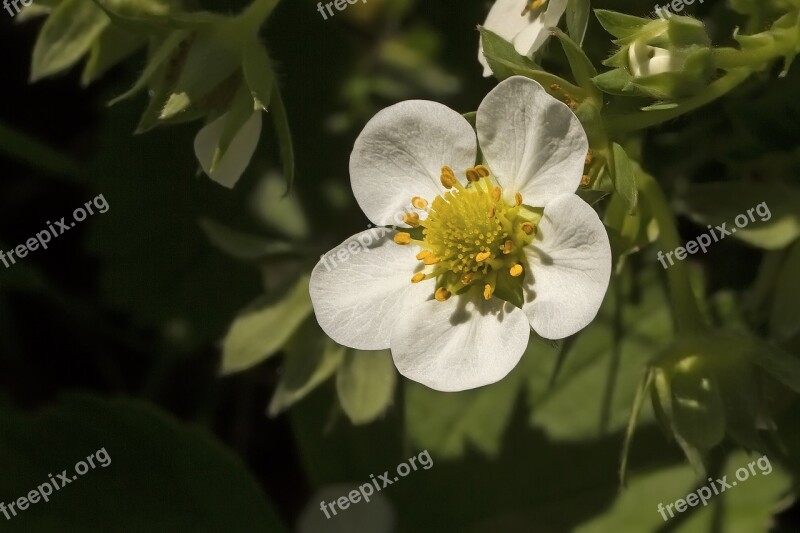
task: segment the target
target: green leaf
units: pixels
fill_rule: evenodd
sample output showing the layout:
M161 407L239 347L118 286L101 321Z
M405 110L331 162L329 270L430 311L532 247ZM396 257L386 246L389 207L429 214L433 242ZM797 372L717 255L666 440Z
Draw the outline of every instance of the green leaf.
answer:
M226 153L234 139L251 117L253 117L255 106L252 94L246 84L242 83L234 96L226 115L223 129L212 162L210 170L213 172ZM262 113L259 108L258 113Z
M601 91L614 95L629 96L637 93L633 84L633 79L629 73L624 69L618 68L600 74L594 77L592 81Z
M777 340L786 340L800 332L800 275L800 242L796 242L789 250L788 254L783 262L775 283L776 289L770 315L770 332Z
M594 11L597 18L600 23L607 32L618 38L627 38L632 36L639 32L644 26L652 22L652 20L633 16L608 10L600 9L595 9Z
M268 295L257 300L241 313L233 322L223 342L222 373L228 374L245 370L259 363L278 352L311 314L312 308L308 290L309 276L303 276L283 295Z
M625 203L629 214L633 214L636 210L638 205L638 191L635 180L633 166L625 150L619 144L613 143L613 173L612 177L615 189L619 194Z
M198 223L214 246L232 257L245 261L257 261L276 256L296 254L302 250L299 245L286 242L269 240L260 236L239 232L209 219L203 218Z
M287 191L291 189L295 176L295 159L293 142L288 118L280 90L276 82L273 87L270 112L278 138L283 166L283 170L286 181Z
M567 29L570 37L579 46L583 46L583 42L589 20L590 10L590 0L569 0L567 5L566 16Z
M479 27L482 41L483 52L494 74L498 80L502 80L512 76L521 72L542 70L541 68L528 58L517 53L512 44L493 32L482 27Z
M250 90L253 97L260 106L266 111L272 99L272 92L274 85L275 76L267 50L259 41L253 40L245 46L243 60L243 71L246 83Z
M593 82L593 78L597 75L597 71L589 59L580 47L567 34L555 28L554 33L561 43L568 60L574 77L578 85L590 93L597 102L602 102L602 96Z
M640 377L651 358L668 344L673 323L657 270L653 268L633 277L629 268L620 276L613 279L605 301L594 321L576 336L556 380L551 384L550 379L558 360L555 354L538 354L534 357L525 355L522 362L531 367L526 371L528 394L532 408L530 419L532 425L543 428L550 439L574 442L587 439L596 439L606 434L623 430L628 424ZM642 424L652 420L652 412L646 405L641 415Z
M432 455L446 459L462 457L470 446L489 456L496 456L500 451L503 434L510 420L519 391L522 369L519 365L509 375L497 383L478 389L454 393L444 393L433 390L414 382L407 382L405 389L405 420L408 436L418 447L429 450Z
M111 106L116 104L131 97L146 87L150 81L173 54L184 40L189 36L188 32L179 30L171 33L167 38L166 37L149 59L145 68L142 73L132 87L123 94L110 101L108 105Z
M659 504L663 505L664 515L671 526L668 530L674 533L706 533L711 531L738 532L763 532L781 507L781 503L791 483L791 477L776 465L770 465L774 470L766 469L767 463L763 463L765 468L754 466L755 475L750 475L747 480L717 495L710 488L706 489L711 495L705 506L698 499L696 507L688 507L683 513L677 512L674 505L671 509L672 517L666 507L707 484L707 480L700 480L699 487L693 471L685 465L663 467L653 470L644 471L633 477L629 487L618 494L606 511L574 529L575 533L633 533L665 531L665 521L659 510ZM748 469L748 464L759 459L737 451L729 456L718 478L726 474L728 482L736 479L735 474L738 468Z
M576 192L577 195L587 203L593 206L598 204L611 194L610 192L601 190L587 189L578 189Z
M800 236L800 189L778 183L737 181L690 184L682 197L688 208L689 216L697 223L714 227L726 223L732 237L759 248L774 250L786 247ZM747 218L747 226L739 228L735 224L735 220L738 215Z
M795 392L800 394L800 358L786 352L775 346L761 340L752 338L752 348L746 352L747 356L758 366L774 378Z
M92 45L89 57L82 74L81 81L82 85L86 86L95 81L111 68L124 60L146 44L146 40L142 36L111 26L106 29Z
M343 363L337 374L336 386L340 403L345 413L354 425L360 425L372 422L386 411L393 399L397 379L397 375L391 355L388 350L373 352L354 350L348 350L345 355Z
M86 396L65 396L55 405L31 414L2 407L0 420L0 446L2 450L0 492L3 501L10 502L47 481L49 475L66 469L68 478L75 473L75 465L93 455L95 466L49 497L49 502L40 500L5 524L4 530L31 533L47 532L84 533L119 530L122 523L126 531L259 531L279 533L287 532L256 482L242 463L203 429L186 425L142 402L130 399L103 400ZM198 477L198 467L202 467L201 483Z
M108 17L94 3L84 0L65 0L58 5L47 19L40 32L34 47L30 81L34 82L68 69L77 63L90 49L93 43L110 24Z
M303 398L333 375L339 368L343 361L346 348L337 344L327 337L319 328L314 319L309 319L295 334L285 348L286 355L284 372L270 403L268 410L269 416L276 416Z
M309 222L303 207L296 196L291 192L285 195L285 181L279 172L269 172L260 181L253 192L251 198L252 211L268 226L295 240L302 240L307 238L311 232Z

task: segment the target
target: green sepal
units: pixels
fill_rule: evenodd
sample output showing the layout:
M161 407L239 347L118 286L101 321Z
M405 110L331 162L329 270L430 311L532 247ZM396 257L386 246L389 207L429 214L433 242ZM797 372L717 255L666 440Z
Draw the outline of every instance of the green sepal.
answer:
M595 9L594 11L598 20L605 30L617 38L625 39L633 36L653 20L602 9Z

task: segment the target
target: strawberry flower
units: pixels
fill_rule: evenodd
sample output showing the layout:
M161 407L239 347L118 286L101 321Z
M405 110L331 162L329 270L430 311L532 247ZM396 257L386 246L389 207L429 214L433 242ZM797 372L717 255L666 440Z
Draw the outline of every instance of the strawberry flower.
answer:
M405 101L381 111L366 126L355 143L350 162L351 181L355 197L367 217L378 226L353 236L321 259L311 276L310 293L319 326L336 342L356 349L375 350L390 348L395 365L404 376L440 391L459 391L500 381L516 366L527 346L531 328L544 338L557 339L572 335L593 321L606 292L611 272L611 253L607 234L595 211L574 193L580 182L588 148L587 138L577 118L567 106L547 94L536 81L514 76L500 83L479 106L476 121L477 137L485 162L477 164L478 144L475 131L461 115L443 105L427 101Z

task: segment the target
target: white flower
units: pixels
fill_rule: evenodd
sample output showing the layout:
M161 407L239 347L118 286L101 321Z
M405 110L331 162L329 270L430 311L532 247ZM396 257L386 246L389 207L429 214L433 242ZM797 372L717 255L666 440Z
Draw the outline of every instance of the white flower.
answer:
M531 326L541 336L555 340L577 332L593 320L605 295L611 272L611 255L607 233L594 210L574 194L581 179L588 147L586 136L575 115L564 104L549 96L539 84L524 77L512 77L499 84L484 100L477 111L477 137L487 164L476 166L477 148L475 132L463 116L439 103L409 100L381 111L366 126L355 143L350 163L351 181L355 197L367 217L378 226L394 225L402 217L407 232L375 228L359 233L322 258L311 275L310 292L318 323L337 343L363 350L391 349L395 364L402 375L440 391L458 391L500 381L518 362L527 345ZM498 286L516 282L523 285L524 304L521 309L495 296Z
M548 28L557 26L566 9L568 0L497 0L491 9L484 24L485 28L512 43L519 54L530 57L542 46L549 36ZM479 46L478 60L484 67L484 76L491 76L492 71L484 55L481 42Z
M261 110L256 110L236 134L227 150L213 170L211 168L220 139L224 130L227 113L202 128L195 137L194 146L195 154L205 173L214 181L228 188L233 188L249 164L256 149L262 128Z
M629 63L631 74L635 77L642 77L677 71L682 69L686 61L686 53L672 52L664 48L654 47L647 44L642 40L637 40L629 46L628 55Z

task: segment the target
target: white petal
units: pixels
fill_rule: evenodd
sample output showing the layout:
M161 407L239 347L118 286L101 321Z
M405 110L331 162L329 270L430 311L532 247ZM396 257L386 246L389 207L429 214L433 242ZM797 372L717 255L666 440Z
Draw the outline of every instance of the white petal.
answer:
M525 3L519 0L497 0L490 10L484 25L485 28L501 37L507 41L513 42L515 37L522 31L531 24L532 18L530 14L522 15L522 13ZM484 76L489 77L492 72L484 55L481 41L479 45L479 50L478 57L479 61L484 67Z
M445 190L440 181L442 166L450 166L458 176L463 176L467 168L474 166L477 154L477 143L473 129L463 116L443 105L433 102L416 100L399 103L383 110L373 117L356 140L350 161L351 184L357 201L368 218L377 225L397 224L404 210L409 207L412 196L420 196L430 201Z
M357 349L374 350L389 348L391 331L401 315L401 309L417 300L421 301L432 295L435 288L432 279L415 285L411 283L411 279L420 262L414 258L418 250L414 245L400 246L391 239L395 232L379 228L374 228L355 235L323 256L313 270L309 286L310 294L317 320L325 333L338 343Z
M527 56L532 56L545 42L550 37L549 28L557 26L567 7L568 0L550 0L544 12L532 20L531 24L519 33L513 41L516 51L521 54Z
M246 169L256 149L260 135L262 126L261 111L255 111L235 136L228 149L212 172L211 167L215 153L223 131L227 114L223 115L211 123L203 127L195 137L194 146L195 154L205 173L214 181L228 188L233 188Z
M479 297L469 300L464 296L451 298L445 302L429 300L407 309L392 333L391 350L395 364L402 375L436 390L445 391L457 391L475 388L496 382L503 378L517 365L528 343L530 330L527 318L521 310L496 298L487 301Z
M566 105L552 97L535 81L516 75L503 81L488 94L479 107L477 114L477 130L481 148L490 168L503 188L506 199L512 199L516 192L522 193L525 204L541 207L554 197L575 191L580 184L588 148L588 142L584 131L576 116Z
M573 193L556 198L545 206L543 217L538 227L536 239L525 251L530 267L525 279L526 291L526 302L523 307L533 329L541 336L550 339L564 338L582 329L594 319L602 303L609 283L611 270L611 249L606 231L595 210Z

